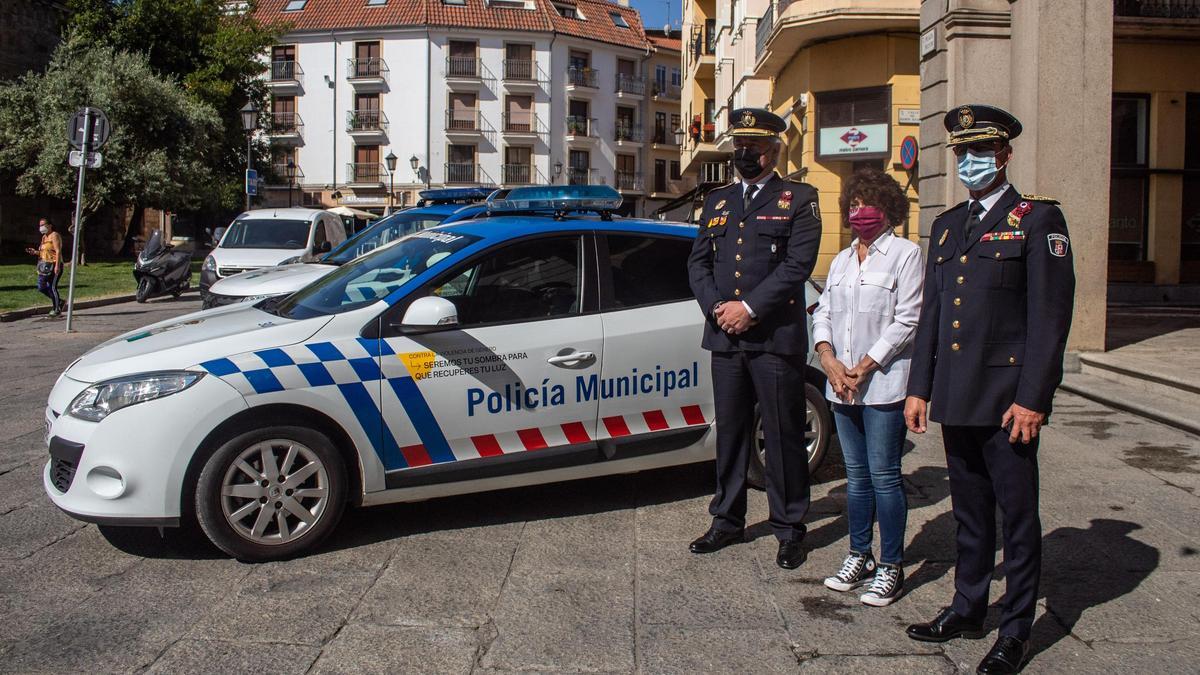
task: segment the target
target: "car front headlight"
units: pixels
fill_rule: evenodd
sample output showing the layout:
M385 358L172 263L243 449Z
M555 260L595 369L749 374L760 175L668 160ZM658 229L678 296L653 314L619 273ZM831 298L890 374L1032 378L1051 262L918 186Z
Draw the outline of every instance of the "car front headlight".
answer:
M67 414L86 421L99 422L112 413L126 407L177 393L193 385L203 377L205 373L192 371L161 371L122 377L93 384L77 396L68 407Z
M215 272L216 268L216 261L214 256L208 255L204 261L202 269L209 272Z
M295 256L284 260L279 263L278 262L278 266L288 265L300 263L302 260L302 256Z

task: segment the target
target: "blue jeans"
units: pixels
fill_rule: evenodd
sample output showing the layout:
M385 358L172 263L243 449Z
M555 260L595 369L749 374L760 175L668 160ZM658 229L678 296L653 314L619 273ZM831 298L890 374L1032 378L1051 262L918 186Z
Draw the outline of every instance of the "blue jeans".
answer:
M906 430L903 414L903 402L884 405L848 405L834 402L833 411L844 459L847 477L847 504L851 550L861 553L870 553L872 543L873 525L878 515L881 542L879 562L897 565L902 563L907 515L907 506L901 478L901 457Z

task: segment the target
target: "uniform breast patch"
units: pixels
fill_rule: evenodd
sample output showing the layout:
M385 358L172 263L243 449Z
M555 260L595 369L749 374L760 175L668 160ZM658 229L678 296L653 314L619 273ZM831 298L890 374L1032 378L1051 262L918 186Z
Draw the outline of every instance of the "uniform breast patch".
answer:
M1069 245L1069 240L1066 235L1055 233L1047 234L1048 243L1051 254L1057 257L1065 257L1068 251Z
M1008 231L989 232L984 234L980 238L980 242L995 241L1025 240L1027 234L1021 230L1010 230Z
M792 191L788 190L784 190L777 201L777 208L784 209L790 209L793 196Z

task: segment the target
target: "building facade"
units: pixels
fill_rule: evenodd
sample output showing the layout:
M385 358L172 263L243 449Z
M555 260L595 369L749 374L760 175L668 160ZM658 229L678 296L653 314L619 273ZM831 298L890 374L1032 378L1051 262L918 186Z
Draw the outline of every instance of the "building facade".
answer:
M691 28L692 44L685 51L685 113L692 121L689 143L683 150L684 170L706 184L731 180L726 166L733 147L727 132L729 111L745 106L765 107L780 115L789 126L783 135L785 149L779 165L780 173L812 184L819 192L824 228L816 273L823 276L836 253L848 245L851 237L839 215L838 198L844 182L860 167L872 166L891 173L906 190L912 203L910 222L900 226L897 233L914 239L918 238L918 186L914 172L904 168L900 150L905 138L919 136L921 92L918 58L919 0L689 0L685 7L685 29Z
M1025 125L1011 164L1012 181L1023 191L1048 195L1062 202L1074 248L1077 283L1075 313L1069 347L1078 351L1104 349L1108 302L1197 301L1200 281L1200 69L1200 4L1192 0L1116 0L1112 3L1075 0L926 0L923 4L921 51L923 82L922 117L926 126L920 170L923 233L938 211L965 198L943 148L940 120L945 111L963 100L995 104L1011 110Z
M268 78L271 100L269 133L273 157L264 204L300 203L318 206L342 205L379 213L389 206L411 205L424 187L607 184L624 193L626 214L643 216L683 188L681 180L671 180L668 159L659 182L658 161L673 150L674 136L657 127L670 95L671 62L678 68L678 48L668 36L648 36L635 9L601 0L344 0L337 1L267 0L256 10L264 20L282 19L294 26L271 51ZM659 66L668 65L659 90Z

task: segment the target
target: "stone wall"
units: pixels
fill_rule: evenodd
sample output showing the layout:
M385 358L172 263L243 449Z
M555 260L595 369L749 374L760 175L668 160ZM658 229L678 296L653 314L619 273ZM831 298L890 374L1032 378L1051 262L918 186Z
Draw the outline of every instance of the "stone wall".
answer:
M51 0L3 0L0 4L0 80L13 79L31 70L41 71L48 62L60 38L60 30L67 13L65 4Z

